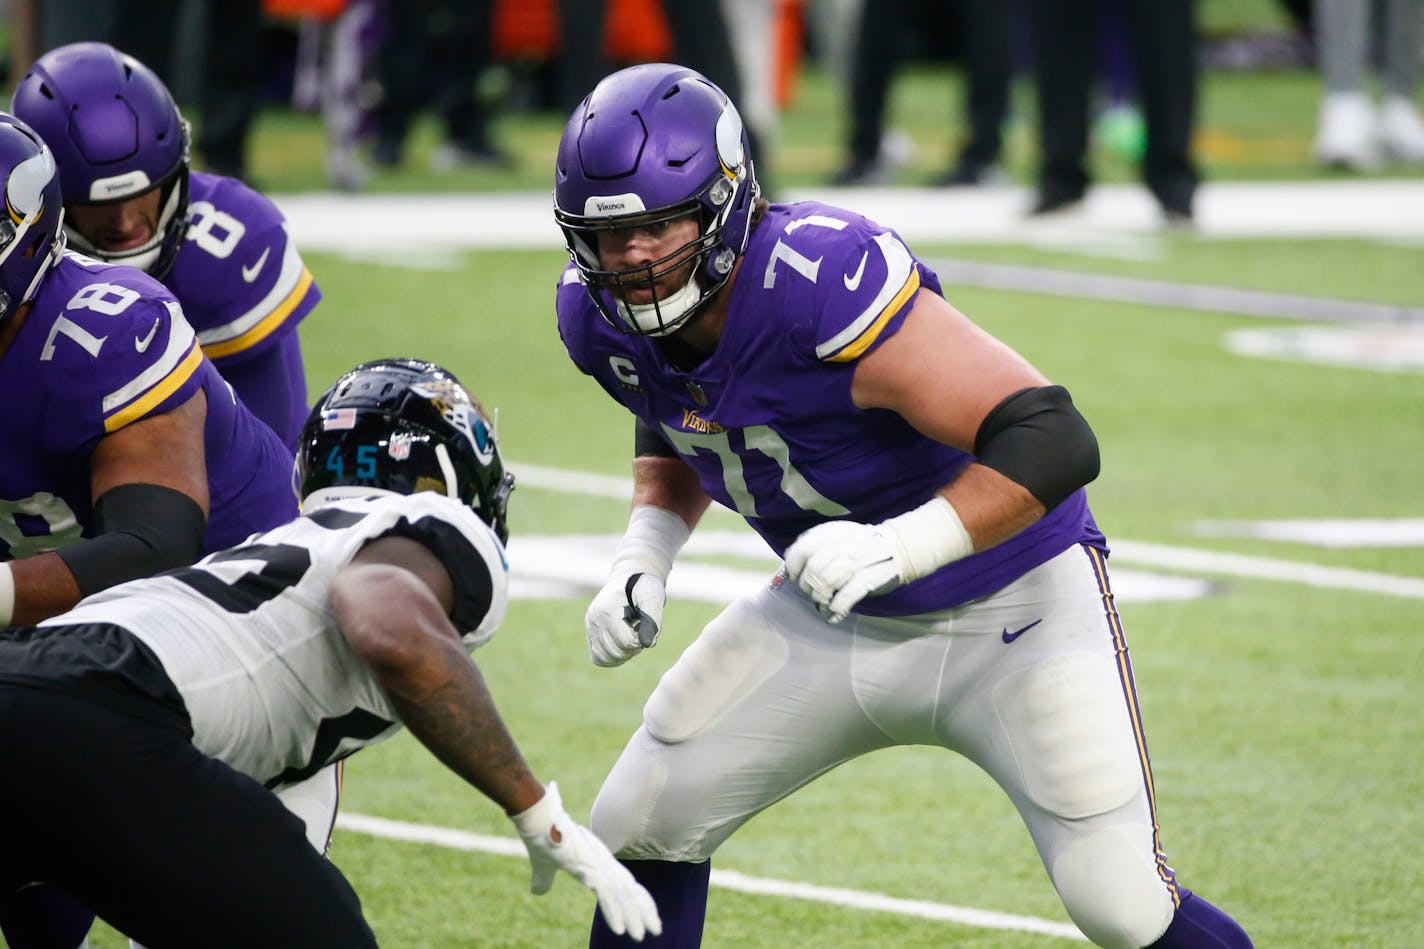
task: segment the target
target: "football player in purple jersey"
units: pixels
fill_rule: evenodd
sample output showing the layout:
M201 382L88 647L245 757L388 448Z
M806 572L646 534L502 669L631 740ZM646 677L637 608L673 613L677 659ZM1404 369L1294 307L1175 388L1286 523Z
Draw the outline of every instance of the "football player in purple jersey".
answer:
M760 198L742 122L732 102L700 73L669 64L644 64L605 77L573 113L557 153L555 212L572 256L557 292L558 327L572 361L636 417L633 510L607 580L585 617L590 656L598 666L616 666L656 642L672 561L712 499L742 514L786 564L767 587L731 603L665 673L594 804L591 825L657 897L665 929L658 947L700 944L712 853L748 819L840 763L884 747L925 743L956 750L990 774L1017 807L1067 912L1092 942L1111 947L1245 947L1252 943L1236 921L1180 884L1159 843L1154 789L1123 630L1109 588L1106 544L1087 507L1084 488L1099 472L1097 440L1065 391L946 302L936 275L891 230L848 210L812 202L772 206ZM616 946L622 941L595 917L590 945Z
M66 227L71 247L100 260L136 266L162 281L177 297L205 352L249 408L292 448L307 411L307 391L297 325L320 300L320 292L292 242L283 215L270 200L235 178L189 171L189 129L167 88L149 68L105 43L79 42L50 50L36 61L14 92L12 111L44 137L55 155L66 205Z
M0 627L40 621L72 607L83 597L125 581L190 563L201 554L234 545L252 533L285 523L296 514L291 451L244 407L204 354L176 299L159 282L132 267L109 264L66 251L59 175L53 157L40 136L17 119L0 112L0 184L9 214L0 219L0 382L15 396L0 417ZM0 914L11 947L71 947L89 926L85 913L58 913L73 920L79 935L67 943L52 922L41 925L50 935L32 941L11 931L20 924L7 901Z

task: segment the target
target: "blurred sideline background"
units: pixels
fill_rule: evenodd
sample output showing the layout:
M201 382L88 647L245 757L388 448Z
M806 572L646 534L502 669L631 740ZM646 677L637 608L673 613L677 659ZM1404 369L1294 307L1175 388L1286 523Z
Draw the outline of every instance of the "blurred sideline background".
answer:
M474 80L492 116L493 138L512 160L507 166L470 166L432 172L429 162L442 137L435 117L422 114L411 132L408 157L398 168L376 168L363 188L372 191L548 190L552 155L571 103L560 92L561 76L596 43L609 66L673 55L662 0L609 0L603 37L582 37L578 48L561 49L555 0L496 0L491 6L491 61ZM1340 174L1317 164L1310 155L1321 89L1308 27L1285 0L1203 0L1198 5L1201 72L1195 150L1205 181L1331 178ZM774 135L761 158L775 188L824 184L844 162L848 124L846 87L836 73L846 68L847 48L831 49L822 21L837 4L823 0L765 0L774 58L761 71L777 112ZM329 139L318 96L299 79L299 62L315 69L323 26L329 32L337 20L310 12L352 10L343 0L265 0L261 41L260 104L248 143L248 175L266 192L325 190L334 186L326 167ZM892 152L891 184L915 187L945 169L962 137L962 35L954 1L910 0L903 46L906 56L892 87L886 112L886 147ZM38 50L81 39L110 38L115 4L102 0L8 0L6 56L10 86ZM177 1L170 62L148 62L168 81L188 117L201 129L199 101L206 0ZM1099 103L1090 163L1097 182L1134 181L1142 142L1139 119L1105 100ZM1012 182L1030 183L1037 165L1032 75L1019 68L1014 84L1002 165ZM369 68L352 103L367 105L380 95ZM1424 168L1386 164L1369 177L1419 177ZM840 13L839 29L855 29Z

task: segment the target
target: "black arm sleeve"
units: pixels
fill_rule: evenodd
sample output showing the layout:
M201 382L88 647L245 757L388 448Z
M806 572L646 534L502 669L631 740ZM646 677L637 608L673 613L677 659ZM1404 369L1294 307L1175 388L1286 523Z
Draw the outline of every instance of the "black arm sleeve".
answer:
M678 453L666 440L662 435L650 427L639 418L635 418L635 457L653 456L658 457L678 457Z
M1096 478L1100 469L1100 458L1096 439L1089 425L1073 405L1067 390L1059 385L1021 389L1006 398L987 414L976 436L974 451L980 464L992 468L1024 487L1048 509L1052 509L1078 489Z
M96 537L57 550L75 578L83 597L120 583L190 564L196 560L201 548L206 526L206 518L197 502L182 492L155 484L137 483L116 486L100 497L95 504Z

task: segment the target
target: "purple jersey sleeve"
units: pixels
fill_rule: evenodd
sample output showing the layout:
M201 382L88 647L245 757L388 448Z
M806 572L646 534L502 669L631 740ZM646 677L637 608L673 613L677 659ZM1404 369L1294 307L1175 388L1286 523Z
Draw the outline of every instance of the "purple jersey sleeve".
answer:
M94 534L89 462L99 441L133 423L173 410L203 392L208 407L204 446L210 485L209 541L237 534L226 525L260 520L268 528L294 515L289 454L274 435L242 408L203 354L178 302L160 283L132 268L111 266L71 253L48 274L0 368L6 388L26 395L0 417L0 556L18 558L49 550Z
M752 233L732 290L725 326L717 349L695 368L671 364L655 339L620 334L599 316L573 271L567 271L556 296L560 331L573 362L671 444L698 474L703 488L717 501L741 513L779 555L807 528L837 517L871 524L918 506L974 459L968 453L925 437L892 411L859 409L849 394L856 361L900 329L918 291L941 292L937 277L890 231L848 211L810 202L773 207ZM1084 493L1080 491L1030 528L1003 544L965 559L881 597L868 598L859 609L869 614L903 615L947 608L993 592L1074 542L1102 542L1087 513Z
M298 325L322 296L290 237L286 221L272 201L235 179L195 172L190 179L190 228L166 283L178 298L206 354L252 410L292 446L307 410L306 385L297 334Z

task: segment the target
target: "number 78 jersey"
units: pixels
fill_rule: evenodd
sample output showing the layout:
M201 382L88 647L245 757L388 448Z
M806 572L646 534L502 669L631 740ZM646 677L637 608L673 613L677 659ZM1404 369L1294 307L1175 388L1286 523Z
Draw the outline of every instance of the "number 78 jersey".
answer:
M695 471L709 496L742 514L779 556L805 529L833 518L873 523L917 507L973 460L972 455L922 435L894 412L856 407L850 395L856 362L899 330L919 291L942 293L937 276L915 257L895 233L847 210L811 202L773 206L752 232L732 289L724 331L715 351L694 368L675 365L657 339L622 334L601 317L572 266L565 271L557 296L558 325L573 362L668 442ZM882 596L867 598L857 611L877 615L906 615L947 608L987 595L1076 542L1102 543L1080 490L1033 526L1008 541Z
M243 406L201 351L194 332L173 295L156 280L133 268L107 264L70 252L47 275L24 322L0 360L0 378L6 392L17 394L0 418L0 560L22 559L95 535L90 462L100 441L129 425L171 411L204 392L206 407L203 449L208 480L210 513L204 539L204 553L228 546L255 532L287 521L297 512L290 480L292 456L276 435Z

